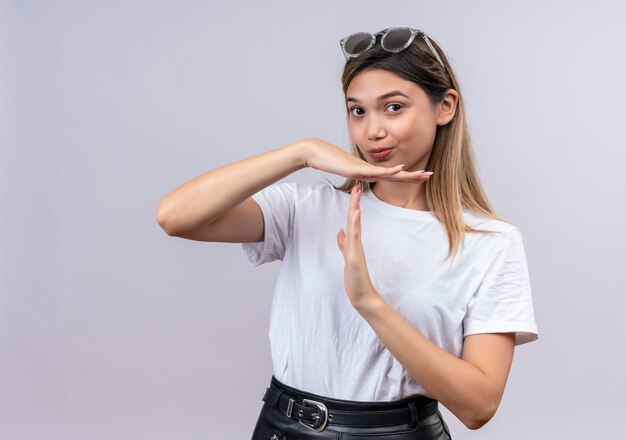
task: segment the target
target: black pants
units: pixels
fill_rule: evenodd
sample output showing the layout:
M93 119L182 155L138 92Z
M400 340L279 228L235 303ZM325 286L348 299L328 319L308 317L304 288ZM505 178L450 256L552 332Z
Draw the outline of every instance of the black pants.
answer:
M369 402L334 399L306 392L286 385L279 381L272 375L270 385L265 391L262 398L264 402L252 436L252 440L308 440L312 439L355 440L451 440L449 429L438 408L438 401L421 395L389 402Z

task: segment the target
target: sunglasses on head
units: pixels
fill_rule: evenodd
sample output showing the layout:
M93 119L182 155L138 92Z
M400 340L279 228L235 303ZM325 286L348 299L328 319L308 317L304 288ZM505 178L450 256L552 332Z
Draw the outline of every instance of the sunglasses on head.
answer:
M406 27L391 27L383 30L374 34L367 32L359 32L348 35L340 40L340 44L346 60L358 56L375 45L378 36L382 35L381 42L381 47L385 50L395 53L399 52L407 48L414 39L417 34L420 34L438 61L445 70L444 64L437 53L426 34L422 31L417 29Z

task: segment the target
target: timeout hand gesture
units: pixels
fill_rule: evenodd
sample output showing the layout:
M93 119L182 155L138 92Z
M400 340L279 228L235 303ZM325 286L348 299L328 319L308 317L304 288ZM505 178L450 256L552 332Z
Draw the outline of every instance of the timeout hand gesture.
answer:
M390 168L371 164L343 150L337 146L316 138L305 139L305 154L306 166L357 180L370 181L396 181L421 183L431 176L423 173L424 170L410 172L402 170L403 165L398 165ZM362 194L362 189L360 185L355 185L351 192L349 209L346 230L340 229L337 236L337 243L344 257L344 286L352 305L356 308L381 298L371 281L361 240L360 205L360 198Z
M380 181L387 181L410 182L420 183L428 179L429 175L423 173L424 170L416 171L405 171L401 168L405 165L403 164L392 167L377 166L361 159L333 144L329 143L317 138L310 138L303 141L304 145L306 167L312 168L343 176L343 177L371 182Z
M379 294L375 289L370 279L363 247L361 240L361 219L360 198L362 194L362 189L360 185L355 185L350 194L350 203L346 231L340 228L337 238L338 245L344 257L345 264L344 269L344 285L350 301L354 308L358 308L370 302L381 298Z

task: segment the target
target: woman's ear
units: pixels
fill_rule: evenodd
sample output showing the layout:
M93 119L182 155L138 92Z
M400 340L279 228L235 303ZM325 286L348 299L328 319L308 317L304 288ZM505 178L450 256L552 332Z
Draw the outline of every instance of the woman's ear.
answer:
M438 106L437 125L445 125L455 116L458 100L458 93L453 89L449 89L446 95Z

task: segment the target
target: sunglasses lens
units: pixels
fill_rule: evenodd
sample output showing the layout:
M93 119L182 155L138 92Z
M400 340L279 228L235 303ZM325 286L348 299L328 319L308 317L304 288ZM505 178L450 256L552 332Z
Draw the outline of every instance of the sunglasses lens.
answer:
M361 53L366 50L369 46L371 42L372 38L371 34L367 33L359 33L351 36L344 42L344 48L347 53L351 55L356 55Z
M392 51L399 51L404 48L407 43L411 37L412 32L408 29L397 29L388 32L384 37L381 43L383 47L387 50Z

